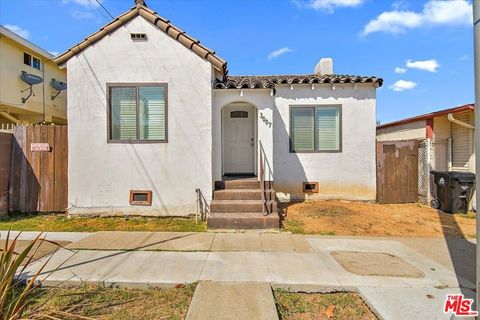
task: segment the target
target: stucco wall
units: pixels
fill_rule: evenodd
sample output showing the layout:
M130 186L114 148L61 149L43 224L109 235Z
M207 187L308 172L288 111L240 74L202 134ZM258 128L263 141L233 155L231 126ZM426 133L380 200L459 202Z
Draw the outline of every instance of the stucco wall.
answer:
M337 85L335 91L328 85L316 85L313 91L310 85L294 85L292 90L287 86L277 86L276 94L271 96L271 90L242 90L243 94L238 90L214 90L214 164L214 179L221 179L222 171L221 136L221 108L229 103L242 101L253 104L273 124L271 128L258 118L258 137L265 149L278 196L281 200L296 199L333 199L374 200L376 196L375 147L375 88L371 85L361 85L355 90L352 85ZM290 116L290 105L329 105L327 104L342 105L342 151L338 153L290 153L289 146ZM319 182L319 194L303 194L303 182Z
M413 122L407 123L384 128L377 129L377 140L381 141L410 140L411 139L425 139L426 135L426 120L420 120Z
M313 91L310 86L300 85L294 86L292 91L290 86L278 86L275 98L274 121L273 168L275 180L275 187L280 198L289 199L333 199L372 200L376 199L375 137L376 115L376 104L375 87L371 85L358 85L357 90L351 85L336 85L335 91L328 85L316 85ZM330 105L341 105L342 147L341 153L289 153L290 105ZM303 183L307 181L312 182L319 182L319 193L309 194L303 194Z
M67 94L63 92L52 101L51 96L57 92L52 88L50 83L52 78L66 82L67 74L65 69L60 69L53 61L46 61L46 58L10 39L4 36L0 36L0 112L6 109L19 119L26 122L37 122L43 120L44 106L44 99L45 97L46 120L49 121L54 117L64 120L66 119L66 98ZM22 93L21 90L27 89L28 85L23 82L20 78L21 71L25 71L29 73L37 75L44 78L44 83L32 86L36 96L32 96L23 104L20 98L28 96L28 90ZM24 64L24 52L28 53L42 60L43 71ZM0 115L0 123L5 121Z
M69 199L70 213L87 213L120 214L127 213L165 215L186 215L195 213L196 203L195 189L199 188L209 202L212 192L212 90L211 86L212 66L139 16L130 22L68 61L69 88L68 93L69 145ZM128 144L107 144L107 131L106 85L110 82L168 82L168 143ZM153 190L152 207L130 207L129 202L130 189ZM147 34L148 42L131 42L130 32Z

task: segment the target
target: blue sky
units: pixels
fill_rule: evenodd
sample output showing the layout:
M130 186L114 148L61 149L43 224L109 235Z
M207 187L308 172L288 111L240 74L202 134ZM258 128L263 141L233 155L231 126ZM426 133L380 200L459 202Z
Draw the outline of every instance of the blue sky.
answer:
M262 0L146 0L148 6L214 50L229 63L229 74L279 74L312 73L315 65L321 57L332 57L334 61L334 72L341 74L374 75L384 78L384 86L378 90L377 117L382 123L406 117L473 102L474 96L471 0L395 0ZM51 52L62 52L110 21L108 14L93 0L0 0L0 23L27 37L31 41ZM123 13L133 5L134 0L100 0L113 16Z

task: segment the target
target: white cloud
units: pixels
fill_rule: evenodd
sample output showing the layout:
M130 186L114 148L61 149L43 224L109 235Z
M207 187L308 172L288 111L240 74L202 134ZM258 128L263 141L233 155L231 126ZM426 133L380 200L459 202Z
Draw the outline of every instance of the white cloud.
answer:
M371 33L380 31L388 33L404 33L407 29L411 28L415 28L421 25L422 19L420 15L414 12L408 11L391 11L389 12L384 12L375 19L370 21L364 28L363 35L367 35Z
M398 11L399 10L406 10L409 6L409 2L408 4L407 0L397 0L392 3L392 7L393 9Z
M287 53L293 52L293 50L287 47L282 47L284 48L281 48L272 52L268 55L268 59L270 60L278 57Z
M374 32L381 32L398 34L399 33L404 33L409 30L423 26L448 25L469 25L473 22L472 5L468 0L429 0L424 6L422 11L418 12L402 10L394 10L381 13L378 17L370 21L364 28L363 35L367 35Z
M397 67L396 67L394 71L396 72L394 73L402 74L406 73L407 70L405 68Z
M411 60L407 60L406 65L409 68L421 70L431 72L436 72L440 65L438 63L436 59L429 59L431 60L415 61Z
M54 56L56 56L60 53L57 51L50 51L48 52Z
M72 3L81 6L89 8L92 7L98 7L99 5L99 3L95 0L62 0L62 3L65 4ZM100 3L104 1L103 0L99 0Z
M74 10L71 12L71 16L75 19L80 20L84 20L91 19L95 17L93 13L86 11Z
M361 5L366 0L310 0L306 1L294 0L293 1L296 5L300 7L304 7L316 10L325 12L332 13L338 8L347 7L356 7Z
M416 87L417 85L415 82L403 80L396 81L393 85L389 86L389 88L397 92L405 91L406 90L410 90Z
M470 57L466 54L460 57L461 62L462 61L470 59L468 58Z
M28 39L30 35L30 32L26 29L19 27L21 26L16 25L12 25L6 24L4 27L17 34L22 37L26 39Z

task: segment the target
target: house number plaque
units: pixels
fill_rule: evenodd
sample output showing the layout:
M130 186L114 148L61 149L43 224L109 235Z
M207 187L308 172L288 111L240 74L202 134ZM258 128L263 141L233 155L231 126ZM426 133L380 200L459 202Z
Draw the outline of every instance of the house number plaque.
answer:
M260 113L260 117L263 122L268 126L270 127L272 126L272 122L269 121L263 114L264 113Z
M31 152L50 152L51 149L49 143L31 143Z

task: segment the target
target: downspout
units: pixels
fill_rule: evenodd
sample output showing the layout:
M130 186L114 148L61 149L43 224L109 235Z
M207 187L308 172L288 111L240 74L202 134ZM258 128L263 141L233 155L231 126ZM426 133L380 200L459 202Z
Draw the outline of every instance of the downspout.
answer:
M454 123L467 128L473 130L475 129L475 126L471 125L454 118L454 117L452 113L449 113L448 116L448 120Z

